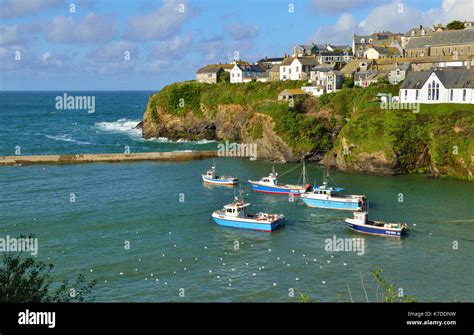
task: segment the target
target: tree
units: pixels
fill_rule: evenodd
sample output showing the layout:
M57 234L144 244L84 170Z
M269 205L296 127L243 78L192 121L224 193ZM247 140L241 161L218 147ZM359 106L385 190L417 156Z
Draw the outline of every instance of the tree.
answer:
M225 71L221 73L219 77L219 81L222 82L230 83L230 73L226 71Z
M66 279L55 291L50 288L53 281L49 273L53 268L53 264L46 264L36 260L32 257L22 257L22 252L15 253L5 254L3 258L3 266L0 270L0 303L10 302L17 303L38 303L61 302L80 302L93 301L94 299L90 294L97 282L95 280L91 282L86 282L84 275L79 275L75 282L71 285Z
M350 88L354 87L354 79L351 77L345 77L344 80L343 85L346 87Z
M454 20L447 24L447 28L450 30L457 30L464 29L464 23L460 21L456 20Z

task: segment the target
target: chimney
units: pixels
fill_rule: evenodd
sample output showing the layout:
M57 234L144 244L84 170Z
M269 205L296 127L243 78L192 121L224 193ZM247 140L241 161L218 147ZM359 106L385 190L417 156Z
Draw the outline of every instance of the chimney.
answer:
M419 26L420 31L423 27L422 25L419 25Z

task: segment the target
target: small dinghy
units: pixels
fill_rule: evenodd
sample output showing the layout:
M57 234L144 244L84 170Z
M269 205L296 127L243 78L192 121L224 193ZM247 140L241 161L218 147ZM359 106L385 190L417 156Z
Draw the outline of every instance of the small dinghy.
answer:
M246 203L241 193L240 197L235 197L235 201L233 203L226 205L220 210L214 211L212 215L213 220L219 225L224 226L238 228L249 229L266 232L271 232L284 225L284 215L280 214L273 214L258 212L260 213L251 213L247 212L247 209L250 205L250 203Z
M408 227L407 223L389 223L381 221L372 221L368 220L368 212L353 212L354 218L346 218L345 222L349 224L349 227L355 231L368 234L384 236L401 237L407 235Z
M207 183L219 185L234 185L238 183L240 178L236 178L227 176L218 176L216 175L216 171L215 162L213 167L206 172L206 174L202 174L202 180Z

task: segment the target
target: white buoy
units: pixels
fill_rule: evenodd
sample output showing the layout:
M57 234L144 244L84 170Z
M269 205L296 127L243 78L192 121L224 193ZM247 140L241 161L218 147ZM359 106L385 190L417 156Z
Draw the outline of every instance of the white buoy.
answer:
M322 284L326 284L326 282L324 281L322 281Z
M251 274L254 276L256 276L256 273Z
M347 266L347 263L343 263L344 266Z
M123 272L118 273L121 275L123 275Z

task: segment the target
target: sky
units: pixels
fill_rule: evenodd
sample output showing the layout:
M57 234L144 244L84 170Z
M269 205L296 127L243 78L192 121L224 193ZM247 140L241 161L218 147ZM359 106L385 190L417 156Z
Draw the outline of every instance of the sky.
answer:
M0 90L158 90L165 85L178 81L194 79L196 69L210 63L229 62L236 56L245 61L255 61L264 57L281 57L291 52L293 44L312 43L351 44L352 34L368 34L377 31L405 32L418 25L446 24L452 20L474 20L474 0L242 0L165 0L151 1L129 0L0 0Z

